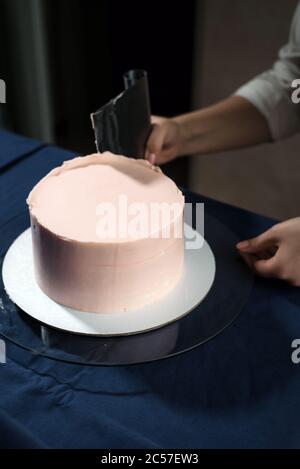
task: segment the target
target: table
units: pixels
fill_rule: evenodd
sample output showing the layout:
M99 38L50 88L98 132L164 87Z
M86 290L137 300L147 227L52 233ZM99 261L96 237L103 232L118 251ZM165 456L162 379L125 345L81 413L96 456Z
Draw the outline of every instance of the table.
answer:
M300 448L300 367L291 360L291 342L300 336L300 290L278 281L257 278L246 306L236 321L214 339L187 353L162 361L125 367L101 367L83 366L61 363L29 353L7 341L7 363L0 365L0 447L94 448ZM0 130L0 255L3 256L10 244L29 224L25 199L32 186L53 167L74 156L75 153ZM205 202L205 209L225 224L242 239L257 235L272 225L272 220L186 191L187 200Z

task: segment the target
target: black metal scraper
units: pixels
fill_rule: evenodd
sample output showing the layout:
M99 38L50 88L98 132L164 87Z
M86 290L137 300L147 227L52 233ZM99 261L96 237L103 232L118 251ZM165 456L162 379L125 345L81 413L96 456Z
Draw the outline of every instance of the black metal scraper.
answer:
M110 151L116 154L120 154L131 157L140 158L144 157L146 142L151 130L151 116L149 92L147 74L144 70L130 70L123 75L125 87L125 90L91 115L92 124L95 132L96 146L98 152Z

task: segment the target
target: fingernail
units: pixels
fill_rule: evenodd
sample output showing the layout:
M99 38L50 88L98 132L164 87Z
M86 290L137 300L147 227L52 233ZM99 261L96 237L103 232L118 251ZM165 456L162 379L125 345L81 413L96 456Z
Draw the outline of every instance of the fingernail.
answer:
M248 248L250 244L249 241L245 240L247 241L242 241L238 243L237 244L236 246L237 248L242 250Z
M154 153L150 153L148 157L149 162L152 164L156 163L155 162L156 156Z

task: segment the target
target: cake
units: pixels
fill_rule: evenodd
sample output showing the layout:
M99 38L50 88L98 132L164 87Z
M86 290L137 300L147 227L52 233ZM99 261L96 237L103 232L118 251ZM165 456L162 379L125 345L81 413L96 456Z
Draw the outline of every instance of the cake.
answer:
M106 152L75 158L54 169L38 182L27 198L30 214L35 274L36 281L43 292L56 302L75 309L88 312L109 313L136 309L159 300L176 286L182 275L184 256L183 219L184 197L173 181L162 173L159 168L142 159L136 159Z

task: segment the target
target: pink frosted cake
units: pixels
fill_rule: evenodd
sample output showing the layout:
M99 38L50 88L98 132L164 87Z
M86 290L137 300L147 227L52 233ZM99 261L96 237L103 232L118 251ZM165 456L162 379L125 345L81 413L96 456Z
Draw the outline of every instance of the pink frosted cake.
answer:
M182 274L184 254L184 241L182 232L183 220L184 197L173 181L167 177L156 167L147 162L105 152L73 159L54 169L35 186L29 195L27 201L30 213L36 281L42 290L56 302L79 310L103 313L135 309L159 300L176 286Z

